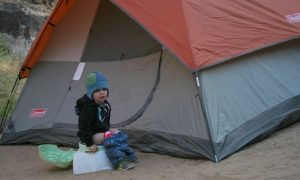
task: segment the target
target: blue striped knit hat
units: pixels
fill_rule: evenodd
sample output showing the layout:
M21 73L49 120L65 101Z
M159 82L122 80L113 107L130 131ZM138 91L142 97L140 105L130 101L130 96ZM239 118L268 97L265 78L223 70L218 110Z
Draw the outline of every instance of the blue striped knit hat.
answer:
M91 99L92 99L92 95L96 90L101 89L108 89L109 87L109 83L107 79L104 75L99 72L92 72L87 76L86 81L86 86L87 96Z

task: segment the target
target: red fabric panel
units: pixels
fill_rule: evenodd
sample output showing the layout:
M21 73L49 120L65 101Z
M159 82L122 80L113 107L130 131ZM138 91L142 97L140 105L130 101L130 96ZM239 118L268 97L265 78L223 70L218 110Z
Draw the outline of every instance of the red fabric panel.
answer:
M251 51L300 35L300 22L296 23L289 23L286 18L286 15L300 13L300 0L253 0L249 1L243 0L220 0L216 1L206 0L188 0L183 2L184 11L189 30L189 36L195 64L194 68L199 68L212 65Z
M113 2L130 15L163 44L173 51L188 67L195 70L216 64L246 53L283 41L300 36L300 0L253 0L249 1L243 0L220 0L216 1L210 0L133 0L128 1L116 0ZM287 18L289 14L291 18L290 23Z

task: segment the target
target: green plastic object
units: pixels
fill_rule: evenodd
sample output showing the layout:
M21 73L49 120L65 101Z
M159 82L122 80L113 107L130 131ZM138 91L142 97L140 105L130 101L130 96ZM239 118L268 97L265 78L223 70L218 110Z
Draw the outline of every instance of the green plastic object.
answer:
M61 168L65 168L69 167L72 163L73 159L74 151L72 148L67 150L63 150L57 147L57 145L49 144L44 144L39 146L39 154L41 158L42 159L47 162L53 165L57 166Z

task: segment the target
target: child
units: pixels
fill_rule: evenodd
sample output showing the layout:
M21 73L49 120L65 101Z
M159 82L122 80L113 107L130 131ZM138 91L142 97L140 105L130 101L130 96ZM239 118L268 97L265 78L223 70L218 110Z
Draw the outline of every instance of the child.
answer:
M110 132L110 122L111 107L107 99L109 92L109 83L106 77L102 74L98 72L92 72L87 76L86 81L86 90L87 92L84 96L77 100L75 108L75 113L79 116L78 121L78 126L79 128L78 135L80 139L80 143L86 145L90 153L91 152L97 152L97 144L101 144L104 139L103 132ZM119 169L132 169L134 166L127 161L123 161L115 160L116 156L108 156L112 162L112 163L117 162L113 165ZM122 142L122 147L126 145L128 148L127 139L127 134L126 136L126 141ZM112 132L114 131L119 132L117 129L111 131ZM134 152L130 147L130 152ZM121 160L123 156L119 158ZM107 151L110 152L110 150Z
M111 107L107 99L109 92L108 87L109 89L109 83L106 77L102 74L98 72L92 72L87 76L86 81L86 89L87 93L84 96L77 100L75 108L76 114L79 116L78 121L78 129L79 127L78 135L80 139L81 144L85 144L90 152L97 152L97 146L93 141L93 137L95 134L108 131L110 128L110 121Z

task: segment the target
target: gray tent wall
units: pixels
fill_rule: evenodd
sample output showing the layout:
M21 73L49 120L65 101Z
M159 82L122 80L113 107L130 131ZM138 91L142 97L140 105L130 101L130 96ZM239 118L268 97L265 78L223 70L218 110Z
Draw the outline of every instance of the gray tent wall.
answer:
M160 43L158 43L150 36L137 24L121 11L111 3L108 1L100 1L100 5L94 18L94 22L90 31L89 35L88 40L85 46L85 49L81 58L81 61L89 62L94 61L106 61L127 59L136 57L140 57L157 52L161 49Z
M259 51L236 59L235 61L202 71L198 75L201 83L203 102L204 106L216 152L217 159L222 159L226 157L250 142L268 135L274 131L300 120L300 40L289 41L289 42L265 49Z
M77 119L73 109L76 99L82 96L85 91L84 86L84 78L89 72L97 70L107 75L111 84L109 101L112 105L112 124L126 124L124 129L130 136L130 144L144 152L154 152L192 158L204 157L216 161L223 159L247 144L293 122L299 121L299 106L300 82L299 73L300 67L299 40L265 49L239 58L231 62L200 71L196 73L199 83L198 87L192 72L183 66L178 59L168 52L164 51L161 58L160 44L122 12L108 1L102 0L98 9L98 0L90 0L89 4L80 0L69 14L56 27L48 46L27 81L20 98L1 140L1 144L10 144L31 143L35 144L52 143L70 146L77 146ZM36 108L47 109L46 115L40 117L30 117L31 110ZM84 64L82 75L79 80L73 80L76 69Z

